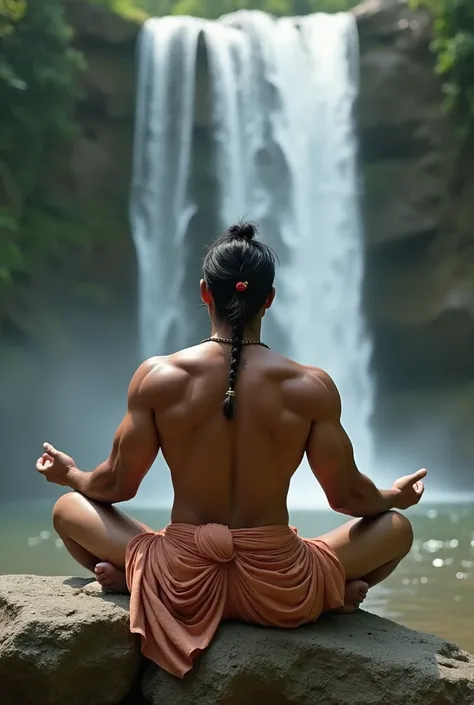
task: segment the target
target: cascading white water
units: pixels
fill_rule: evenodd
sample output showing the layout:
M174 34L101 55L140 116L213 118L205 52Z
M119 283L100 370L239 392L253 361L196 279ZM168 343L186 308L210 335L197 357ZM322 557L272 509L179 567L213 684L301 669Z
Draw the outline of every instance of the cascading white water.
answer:
M356 162L357 148L352 112L358 89L358 35L353 17L346 13L277 19L260 12L239 11L214 22L185 17L148 20L142 32L131 210L133 233L138 255L140 282L140 323L144 355L163 353L190 343L187 306L191 295L187 277L186 251L211 240L215 232L192 232L192 222L203 203L190 175L200 165L194 163L196 105L203 101L196 86L199 46L205 46L207 82L209 157L217 186L212 207L216 225L221 229L244 216L262 225L263 237L273 245L281 259L277 282L278 297L263 333L268 342L299 361L325 368L339 387L343 401L343 421L353 440L360 468L371 469L372 440L369 422L373 396L369 370L370 342L364 332L361 302L363 255ZM293 503L312 504L314 480L298 473L290 495Z

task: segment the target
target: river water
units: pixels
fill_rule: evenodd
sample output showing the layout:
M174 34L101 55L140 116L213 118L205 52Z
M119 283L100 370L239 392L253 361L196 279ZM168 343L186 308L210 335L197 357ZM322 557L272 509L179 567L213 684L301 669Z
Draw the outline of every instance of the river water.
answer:
M474 504L427 504L407 512L415 528L415 541L411 553L388 580L372 589L365 604L365 609L415 629L432 632L458 644L469 651L474 652ZM18 502L0 504L0 573L32 573L46 575L88 575L69 556L51 526L50 505L36 500L30 503ZM315 536L336 527L343 518L333 513L322 510L296 510L291 513L291 520L301 535ZM165 509L140 509L133 507L134 515L155 529L163 528L169 520L169 512Z

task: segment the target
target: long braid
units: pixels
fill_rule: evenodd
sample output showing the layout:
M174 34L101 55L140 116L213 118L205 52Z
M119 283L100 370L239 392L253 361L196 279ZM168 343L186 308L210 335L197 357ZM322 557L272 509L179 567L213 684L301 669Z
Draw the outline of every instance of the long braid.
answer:
M230 420L234 418L235 397L235 389L237 378L239 364L241 356L244 328L241 321L232 324L232 330L231 357L230 362L228 388L223 404L223 412L226 418Z
M235 415L236 386L244 339L244 331L252 324L258 322L273 299L273 285L275 270L275 256L270 247L262 242L255 241L256 227L252 223L241 222L230 226L216 242L209 249L203 263L203 281L201 285L202 297L214 322L231 327L231 350L227 391L222 406L224 416L231 421Z

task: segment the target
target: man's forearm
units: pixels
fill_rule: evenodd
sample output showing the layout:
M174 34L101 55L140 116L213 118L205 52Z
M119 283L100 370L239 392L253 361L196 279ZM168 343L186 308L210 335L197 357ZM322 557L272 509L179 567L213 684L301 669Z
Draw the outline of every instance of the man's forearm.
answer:
M347 507L342 510L343 513L356 517L369 517L384 513L396 507L396 502L401 492L397 489L387 490L379 490L371 480L366 476L360 473L357 484L351 492Z
M70 468L68 475L68 484L71 489L76 490L88 498L99 502L112 503L126 500L131 498L120 495L115 478L107 463L103 463L91 472L79 470L77 467Z

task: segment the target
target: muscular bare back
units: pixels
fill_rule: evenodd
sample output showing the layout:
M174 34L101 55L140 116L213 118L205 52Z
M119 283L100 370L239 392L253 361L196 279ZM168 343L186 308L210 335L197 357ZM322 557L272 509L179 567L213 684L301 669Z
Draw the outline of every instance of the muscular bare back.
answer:
M150 370L144 381L147 395L154 410L154 416L164 457L171 471L175 493L172 520L196 524L216 522L235 527L282 523L288 522L286 499L290 480L303 457L311 431L319 389L323 384L317 370L309 369L259 346L247 346L243 348L235 400L236 413L231 423L222 414L222 403L226 390L229 362L229 346L212 342L186 349L170 356L149 361Z
M328 375L318 368L305 367L259 345L245 345L246 340L259 341L262 319L274 300L274 256L268 246L254 240L255 229L250 223L231 226L212 246L204 259L200 293L210 315L212 341L163 357L152 358L141 365L130 382L126 414L115 435L110 456L90 473L79 470L71 457L47 443L35 467L48 481L77 490L57 500L53 514L54 524L71 554L83 565L94 570L103 587L124 589L125 550L131 538L150 529L111 506L134 497L160 450L170 468L174 489L173 522L196 526L215 523L235 529L288 523L287 498L290 481L306 452L309 464L332 509L347 515L374 519L345 525L323 537L343 564L348 582L345 608L353 609L363 598L368 586L386 577L410 548L412 535L409 522L389 509L406 509L421 500L425 470L397 479L390 490L380 490L355 465L351 442L341 425L341 403L337 389Z

